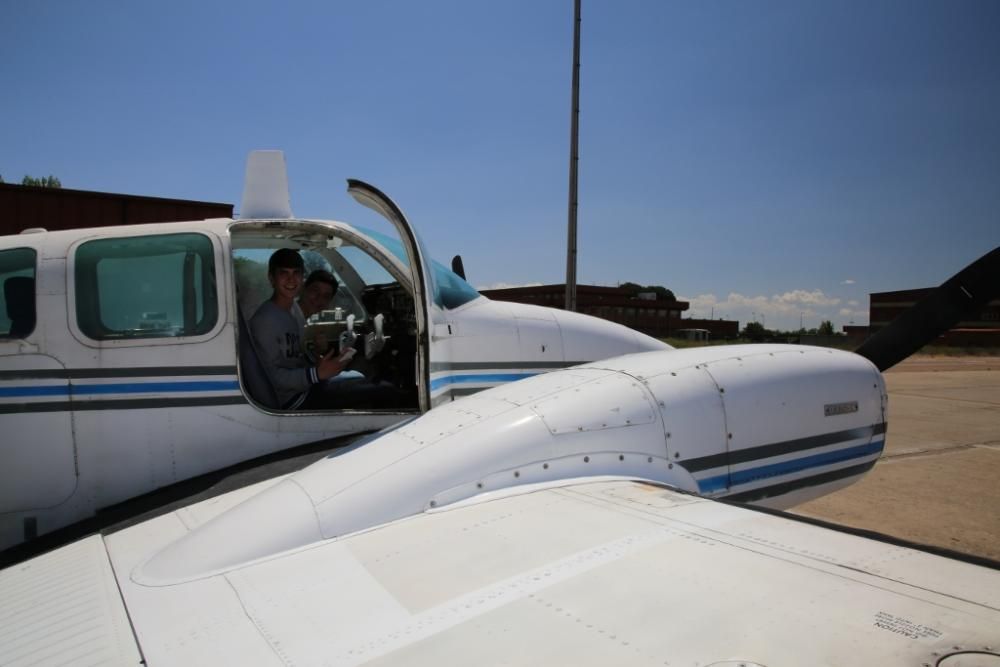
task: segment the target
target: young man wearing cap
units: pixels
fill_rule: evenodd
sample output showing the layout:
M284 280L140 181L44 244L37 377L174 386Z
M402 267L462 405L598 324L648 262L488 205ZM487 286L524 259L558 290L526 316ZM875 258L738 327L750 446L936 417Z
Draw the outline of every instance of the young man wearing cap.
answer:
M303 285L304 263L299 253L293 249L283 248L273 252L268 264L268 278L273 290L271 298L260 306L250 321L250 328L256 342L263 366L276 392L281 409L293 410L303 405L312 387L341 373L353 358L355 350L349 348L336 357L333 349L314 364L303 351L302 341L305 319L296 299Z

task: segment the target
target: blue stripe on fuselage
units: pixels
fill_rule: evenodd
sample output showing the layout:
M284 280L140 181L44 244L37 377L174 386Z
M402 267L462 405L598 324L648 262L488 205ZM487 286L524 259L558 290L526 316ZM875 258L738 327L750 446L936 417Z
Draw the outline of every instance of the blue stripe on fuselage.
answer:
M54 386L0 387L0 397L84 396L89 395L156 393L206 392L239 390L239 383L235 380L223 381L194 381L102 384L71 384Z
M456 375L440 377L432 379L430 385L431 391L435 391L450 385L476 383L502 383L515 381L532 377L539 373L529 372L527 373L508 373Z

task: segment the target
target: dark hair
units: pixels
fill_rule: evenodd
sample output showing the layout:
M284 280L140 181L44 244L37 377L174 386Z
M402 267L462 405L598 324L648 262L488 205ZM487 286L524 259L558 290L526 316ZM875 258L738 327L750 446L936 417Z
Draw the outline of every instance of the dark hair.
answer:
M331 286L334 294L336 294L339 285L335 277L328 271L322 269L318 269L311 272L305 281L304 287L307 287L311 284L317 282L322 282Z
M270 275L280 268L288 268L297 269L304 272L304 262L298 251L290 248L280 248L273 253L270 258L268 264L268 274Z

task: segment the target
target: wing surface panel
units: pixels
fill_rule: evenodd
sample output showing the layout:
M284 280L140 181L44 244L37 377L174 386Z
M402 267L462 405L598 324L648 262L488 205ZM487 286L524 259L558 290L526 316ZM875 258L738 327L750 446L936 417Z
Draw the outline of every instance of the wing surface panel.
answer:
M423 514L340 539L323 542L198 581L153 588L132 583L127 573L158 549L159 535L185 530L169 515L150 522L125 551L112 539L108 542L116 572L148 662L207 662L221 655L244 664L384 664L520 663L537 664L708 664L733 658L765 664L921 664L954 649L998 644L1000 572L643 484L628 482L601 482L544 490Z
M141 658L101 537L94 536L0 572L0 664L9 667L44 664L118 664L139 665Z
M191 507L150 520L109 536L106 543L121 591L147 664L154 665L198 665L203 664L284 665L274 645L250 622L240 597L225 577L219 576L193 581L183 586L152 587L135 585L130 578L132 571L147 558L191 530L180 516ZM214 498L192 506L206 513Z

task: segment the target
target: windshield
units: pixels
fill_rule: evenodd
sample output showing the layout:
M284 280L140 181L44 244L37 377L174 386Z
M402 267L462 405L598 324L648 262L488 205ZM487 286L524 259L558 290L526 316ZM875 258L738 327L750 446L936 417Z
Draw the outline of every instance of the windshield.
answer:
M434 273L434 289L433 300L439 306L446 309L454 309L479 297L479 293L463 279L452 271L431 259L431 266ZM409 266L407 256L402 244L399 240L365 228L357 227L359 231L371 237L391 252L406 265Z

